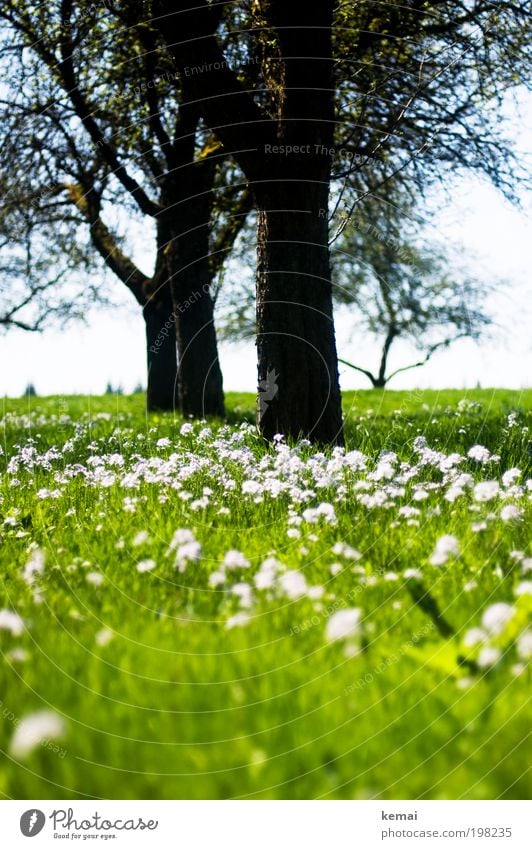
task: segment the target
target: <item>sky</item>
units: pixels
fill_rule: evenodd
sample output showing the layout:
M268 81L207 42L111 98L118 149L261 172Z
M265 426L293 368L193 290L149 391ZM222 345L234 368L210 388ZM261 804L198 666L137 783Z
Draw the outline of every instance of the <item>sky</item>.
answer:
M464 339L436 356L424 367L398 375L389 388L455 388L494 387L522 388L530 385L532 297L532 198L524 198L521 210L513 207L491 186L475 177L465 177L453 183L451 197L437 198L439 204L433 220L434 230L440 240L465 249L469 268L482 279L485 274L490 280L503 279L507 282L488 302L488 311L497 318L497 326L493 337L479 343ZM124 286L118 283L114 287L115 308L107 311L95 310L88 315L86 324L72 324L63 329L51 328L37 335L14 329L0 336L0 395L19 396L31 382L39 395L58 394L101 394L109 382L127 392L146 381L143 317ZM256 391L256 362L254 342L245 344L221 344L220 353L225 389L229 391ZM379 352L377 343L366 335L353 333L353 317L346 313L338 313L336 319L338 356L370 369L378 364ZM397 342L390 364L394 369L416 361L420 355L405 343ZM345 389L370 387L366 377L340 365L341 386ZM527 114L531 125L515 124L515 134L521 148L530 150L532 137L532 105Z

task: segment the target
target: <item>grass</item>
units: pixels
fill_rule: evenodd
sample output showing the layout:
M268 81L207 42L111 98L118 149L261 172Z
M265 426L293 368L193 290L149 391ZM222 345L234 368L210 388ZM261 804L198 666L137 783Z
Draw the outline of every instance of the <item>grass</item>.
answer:
M264 447L252 429L240 425L253 417L253 397L241 393L228 396L230 426L211 423L212 435L180 432L183 421L171 414L146 417L141 396L40 398L5 400L2 414L3 444L0 513L1 610L16 612L25 626L0 629L0 793L10 798L527 798L530 794L526 740L530 726L526 633L532 607L527 571L532 564L527 527L531 502L524 485L530 467L531 391L449 391L345 393L347 448L368 456L366 470L337 459L336 467L306 445L285 455ZM201 556L176 564L182 540L169 551L174 532L188 528L201 545ZM346 637L329 639L328 624L337 613L357 607L361 618ZM271 588L255 591L254 576L268 556L280 561ZM459 549L438 566L430 562L437 542L445 534L454 536ZM227 552L237 549L251 565L224 571L221 584L211 582ZM323 590L298 594L283 583L283 569L303 575L307 586ZM487 501L479 500L472 486L483 480L497 480L502 490ZM421 464L412 444L421 435L440 458ZM509 604L507 620L490 625L484 614L497 603ZM475 443L499 456L482 463L464 456ZM37 711L58 713L62 730L48 733ZM463 473L473 476L453 502L444 497ZM466 634L483 623L487 642L471 646ZM23 751L15 742L32 726L37 736ZM502 473L517 466L523 476L502 487ZM463 457L442 472L440 459L455 452ZM332 505L335 514L304 514L323 503ZM515 519L501 519L502 505L515 505ZM154 568L140 573L136 564L154 560ZM157 458L148 469L134 466L144 458Z

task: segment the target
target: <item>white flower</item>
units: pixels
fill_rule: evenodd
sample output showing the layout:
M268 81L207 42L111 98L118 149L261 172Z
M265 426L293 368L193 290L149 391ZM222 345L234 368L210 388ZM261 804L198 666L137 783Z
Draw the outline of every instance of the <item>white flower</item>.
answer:
M263 487L260 483L254 480L245 480L242 484L242 492L245 494L255 495L262 491Z
M169 550L172 551L177 549L179 545L184 544L190 542L195 542L195 537L193 533L190 529L177 529L174 533L169 545Z
M170 439L166 437L162 437L157 440L156 445L157 448L165 448L170 447L171 443Z
M102 574L94 571L90 571L86 576L86 581L90 584L94 586L99 586L103 584L104 579Z
M230 591L239 598L240 603L242 607L251 607L253 599L252 592L250 585L244 582L240 582L235 584L231 587Z
M488 462L491 456L489 450L483 446L479 445L475 445L471 448L470 448L467 454L468 457L480 463L484 464Z
M494 665L501 657L501 652L498 648L494 647L484 647L480 652L477 661L477 665L481 668L487 668Z
M467 631L464 636L463 640L463 644L467 647L472 647L481 643L486 642L488 638L488 634L481 628L476 627Z
M189 435L193 433L193 428L192 424L188 423L185 423L181 426L180 431L180 435Z
M532 595L532 581L524 581L519 584L515 587L514 594L517 596L528 595Z
M403 577L407 579L422 580L422 574L420 570L415 568L408 568L403 573Z
M232 549L225 554L222 566L229 570L241 568L247 568L251 565L242 552Z
M22 663L28 660L29 655L23 648L17 647L7 654L7 659L12 663Z
M176 552L175 565L179 572L184 572L188 564L198 562L201 556L202 547L200 543L194 539L179 546Z
M0 612L0 630L8 631L14 636L19 636L24 632L25 628L23 619L16 613L10 610L2 609Z
M240 627L244 626L248 624L250 620L250 615L242 611L230 617L227 621L225 625L225 629L231 629L235 627Z
M114 637L114 633L111 629L107 628L103 628L95 634L95 641L98 645L103 647L109 644Z
M491 480L481 482L475 485L473 489L473 496L475 501L482 502L487 502L496 498L499 492L499 485L497 481Z
M502 476L502 482L504 487L507 488L511 486L520 478L522 473L519 469L514 467L506 471Z
M358 634L360 631L360 627L362 611L358 608L349 608L335 612L329 619L326 626L325 634L327 641L332 641L340 639L345 639Z
M345 543L341 542L336 542L332 549L332 553L338 556L342 556L347 559L357 561L361 559L362 555L358 550L352 547Z
M37 576L43 573L45 564L45 553L39 548L35 548L33 551L29 561L25 566L23 572L23 577L27 584L31 584L34 582Z
M26 759L38 745L54 740L61 740L66 734L66 727L63 718L58 714L49 710L41 710L27 716L22 719L16 729L11 740L9 748L10 754L17 759Z
M211 573L208 580L210 586L216 587L224 583L226 577L224 571L216 571Z
M280 576L279 583L281 589L289 598L296 599L306 594L307 590L306 580L303 574L296 570L289 570Z
M155 561L151 559L145 559L137 563L136 568L139 573L143 573L148 572L154 569L157 565Z
M142 545L149 540L149 533L145 530L140 530L134 537L132 541L132 545L137 547Z
M514 616L515 610L513 606L504 602L500 602L492 605L484 611L482 618L482 625L490 635L495 636L501 633L505 628L510 619Z
M522 515L522 511L518 507L514 505L509 504L502 507L500 513L500 517L503 521L507 522L514 521L518 521Z
M444 565L451 557L456 558L459 556L460 552L459 543L456 537L452 535L444 535L437 540L434 552L433 553L430 558L430 562L432 565L439 566Z
M528 631L530 630L524 632L518 637L517 642L517 653L521 659L526 660L532 658L532 631Z

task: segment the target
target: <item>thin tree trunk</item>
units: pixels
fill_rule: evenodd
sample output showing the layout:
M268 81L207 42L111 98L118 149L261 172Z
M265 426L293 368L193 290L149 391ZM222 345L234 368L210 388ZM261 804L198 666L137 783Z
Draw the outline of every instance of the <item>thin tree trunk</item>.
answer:
M175 326L175 316L169 286L167 285L160 288L154 296L143 306L143 316L145 321L147 354L147 411L163 411L174 410L178 404L177 381L177 356Z
M339 444L344 442L333 315L327 216L328 182L317 181L300 182L271 180L260 202L258 221L257 311L259 402L258 420L262 434L270 440L277 432L292 438L304 437L320 443Z
M182 173L180 181L181 200L173 203L171 210L171 229L173 236L170 248L166 252L167 264L173 297L178 357L178 388L180 404L183 414L197 417L214 416L223 417L225 413L222 372L220 367L214 319L214 304L211 294L212 276L209 259L209 232L212 201L212 175L202 164L203 174L196 163L191 174ZM187 188L187 176L191 177Z

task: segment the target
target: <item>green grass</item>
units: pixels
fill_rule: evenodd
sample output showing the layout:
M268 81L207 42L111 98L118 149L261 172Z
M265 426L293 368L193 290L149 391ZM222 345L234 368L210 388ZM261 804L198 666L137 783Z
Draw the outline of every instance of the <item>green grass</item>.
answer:
M326 481L302 502L285 492L257 503L240 489L249 472L210 440L179 433L183 420L170 414L146 417L141 396L10 399L3 404L0 507L0 608L18 612L27 627L21 635L0 629L0 793L11 798L526 798L531 794L527 757L529 669L518 644L530 621L531 595L514 593L528 579L530 499L524 488L486 502L475 502L470 486L454 503L444 499L445 487L428 488L425 500L413 501L414 484L442 484L442 471L426 466L385 506L366 506L358 500L367 472L348 473L344 485ZM519 467L521 488L530 472L531 390L417 391L413 392L345 392L347 448L367 454L371 473L381 452L392 451L410 468L415 460L413 440L421 434L437 452L464 454L478 442L500 458L482 465L465 457L459 468L479 480L501 480L505 470ZM83 475L61 478L62 472L92 455L121 454L128 469L133 456L168 458L174 451L180 456L166 481L143 481L133 490L118 480L91 485ZM228 628L225 623L240 610L230 584L251 581L263 560L270 555L325 590L321 599L254 591L246 625ZM64 738L35 746L25 758L13 752L13 737L24 718L43 708L64 716ZM501 601L513 606L512 618L488 643L501 654L493 665L477 664L479 648L464 646L464 634L480 624L484 610ZM179 572L167 550L175 530L190 528L202 546L201 559ZM71 451L40 466L6 470L8 461L31 439L39 455L72 439ZM350 639L326 640L330 615L347 607L361 608L363 625ZM299 539L288 535L291 515L324 502L333 503L337 524L302 522ZM243 421L253 420L254 398L234 393L228 399L230 428L220 433L224 446ZM230 549L239 549L252 564L216 588L208 580ZM252 457L249 475L275 455L248 427L241 436ZM440 567L429 562L437 540L446 533L457 537L461 553ZM45 569L29 584L22 576L35 545L45 553ZM340 541L362 553L358 562L331 550ZM171 484L194 459L204 460L176 490ZM516 504L521 520L501 521L502 504ZM135 564L153 559L157 568L140 574ZM414 525L400 507L420 509ZM370 483L374 493L394 482L384 479ZM86 580L93 571L104 576L100 587ZM303 447L298 462L307 464L313 449ZM206 505L191 508L207 486ZM114 633L107 645L98 636L105 628ZM132 544L139 531L148 531L148 541ZM236 482L233 490L221 486L225 474ZM156 447L160 437L170 437L170 447ZM408 569L420 570L421 578L403 576Z

